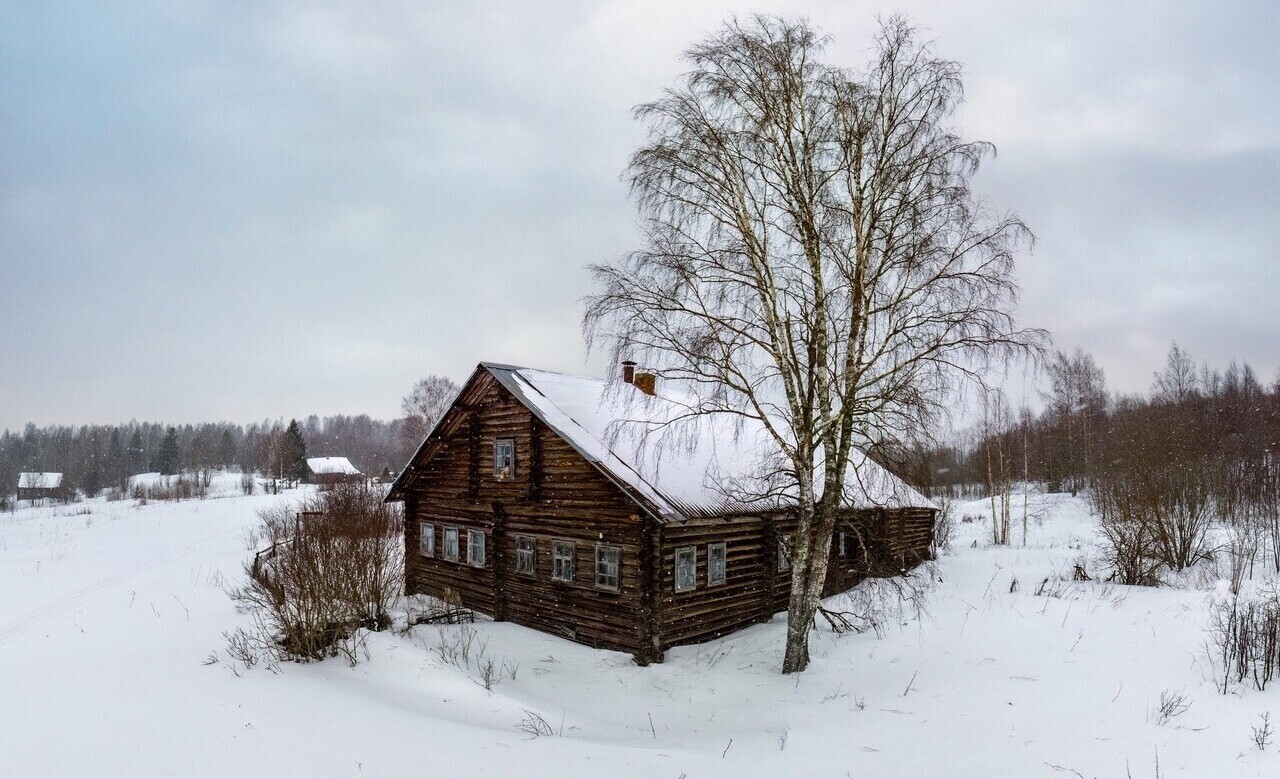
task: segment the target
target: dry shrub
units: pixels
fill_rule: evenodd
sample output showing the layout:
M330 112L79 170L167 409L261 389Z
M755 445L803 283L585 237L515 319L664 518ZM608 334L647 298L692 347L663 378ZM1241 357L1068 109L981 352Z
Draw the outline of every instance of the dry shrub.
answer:
M197 473L185 473L174 476L165 477L153 484L135 484L130 495L144 505L149 501L178 501L192 499L203 499L207 496L209 484L207 479Z
M1160 569L1181 571L1212 555L1208 537L1214 518L1214 478L1207 464L1174 463L1163 465L1139 463L1116 468L1095 480L1093 499L1106 545L1107 556L1118 580L1125 584L1150 586L1158 584Z
M1267 686L1280 672L1280 593L1273 584L1261 592L1251 595L1234 592L1214 605L1210 613L1209 640L1210 650L1220 669L1219 690L1225 694L1230 691L1232 682L1242 683L1250 679L1258 690L1265 690Z
M940 505L940 509L937 514L933 536L936 556L939 551L951 548L956 521L955 510L955 502L949 498L943 498L938 501Z
M358 629L381 630L391 626L390 607L403 590L403 525L398 505L383 503L383 491L356 485L345 485L319 495L307 497L295 506L282 506L262 511L256 534L267 546L245 565L248 582L229 593L241 611L252 614L260 647L274 647L283 659L315 660L341 653L355 663Z

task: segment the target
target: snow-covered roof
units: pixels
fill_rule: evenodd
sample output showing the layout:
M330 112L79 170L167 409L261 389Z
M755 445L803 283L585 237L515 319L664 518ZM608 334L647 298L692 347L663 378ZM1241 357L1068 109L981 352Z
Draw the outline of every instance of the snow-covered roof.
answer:
M689 415L689 408L696 399L660 386L657 396L645 395L629 385L610 385L603 380L485 362L481 365L543 422L618 485L665 519L683 520L690 517L779 508L795 501L760 478L762 473L776 472L776 448L762 422L731 415ZM930 500L859 451L851 457L844 504L850 507L935 507Z
M360 475L360 471L354 467L346 457L318 457L306 459L308 466L312 473L318 475L327 474Z
M64 474L56 472L21 472L19 476L18 487L25 489L37 489L41 488L54 489L61 487Z

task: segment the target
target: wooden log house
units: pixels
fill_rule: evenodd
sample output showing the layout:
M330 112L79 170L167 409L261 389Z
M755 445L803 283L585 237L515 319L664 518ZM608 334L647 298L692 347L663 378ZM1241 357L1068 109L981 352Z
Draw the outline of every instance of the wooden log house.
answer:
M405 503L406 591L455 598L473 610L587 644L632 653L641 665L660 660L668 647L704 641L773 617L787 606L790 582L784 541L796 523L784 499L746 501L726 498L758 469L762 429L727 426L705 416L692 426L672 423L686 406L679 395L655 391L656 377L625 364L621 383L482 362L393 485L387 499ZM936 508L928 499L861 454L851 466L848 507L833 542L825 595L843 592L870 574L896 574L931 556Z
M347 457L313 457L306 460L308 471L308 480L312 483L319 485L329 485L345 483L361 483L364 479L363 474L351 464Z
M38 500L51 499L57 500L65 499L63 484L63 474L59 472L20 472L17 487L16 501L28 500L33 502Z

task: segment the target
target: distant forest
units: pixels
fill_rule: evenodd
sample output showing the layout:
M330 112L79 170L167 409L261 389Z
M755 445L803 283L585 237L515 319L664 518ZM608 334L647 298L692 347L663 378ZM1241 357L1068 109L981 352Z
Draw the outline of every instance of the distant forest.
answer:
M0 438L0 496L14 493L18 472L47 471L64 473L64 487L93 495L105 487L122 486L129 475L146 472L168 473L238 467L247 471L276 472L287 456L285 442L286 419L250 424L214 423L175 425L136 421L121 425L49 426L39 428L30 423L22 432L5 431ZM308 456L345 456L364 473L374 475L401 469L419 442L407 440L405 420L380 421L366 415L318 417L314 415L299 421ZM165 444L170 428L176 434Z
M1146 479L1165 471L1195 471L1205 478L1234 478L1242 465L1256 464L1258 473L1269 472L1280 448L1280 378L1264 384L1248 364L1231 363L1224 373L1197 362L1174 343L1162 371L1155 372L1149 392L1141 395L1108 394L1104 373L1084 351L1055 354L1046 366L1045 408L1037 413L1025 408L1014 412L1001 395L990 396L982 405L982 420L965 434L940 445L917 447L904 474L934 496L974 496L1000 492L1011 482L1037 482L1050 491L1078 492L1119 474L1134 473Z
M1280 450L1280 378L1264 384L1249 365L1232 363L1223 373L1196 362L1175 344L1146 395L1109 394L1103 372L1087 352L1056 353L1046 366L1043 410L1013 409L998 392L982 403L980 422L961 434L877 456L931 496L975 496L1007 490L1010 482L1030 481L1053 491L1078 492L1117 471L1137 470L1148 473L1171 467L1221 473L1228 463L1272 463ZM132 422L120 425L26 427L22 432L5 431L0 438L0 496L13 494L19 471L62 471L66 488L92 495L142 472L174 473L232 466L266 474L287 470L286 419L249 424L214 423L178 425ZM308 456L344 456L367 475L402 469L428 428L421 417L435 418L457 389L451 383L432 398L405 398L410 417L388 421L359 416L308 417L298 421ZM164 444L171 427L177 443Z

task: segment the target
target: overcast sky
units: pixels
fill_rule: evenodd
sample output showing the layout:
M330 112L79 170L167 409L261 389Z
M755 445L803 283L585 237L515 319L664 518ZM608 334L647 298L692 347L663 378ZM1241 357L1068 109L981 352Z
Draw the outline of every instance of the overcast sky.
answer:
M681 50L732 14L762 10L804 15L833 38L828 61L855 67L865 62L875 14L904 11L937 42L940 53L965 63L968 100L959 119L965 136L993 141L1000 153L979 175L978 187L994 206L1018 211L1038 236L1035 252L1021 259L1022 321L1052 330L1059 347L1094 353L1114 390L1144 391L1172 339L1217 366L1243 358L1270 380L1280 364L1280 16L1276 3L978 3L555 3L279 3L255 2L4 3L0 25L0 428L36 423L232 420L364 412L389 419L415 379L430 372L464 378L480 359L598 374L607 367L587 357L579 329L588 262L614 259L636 245L635 213L619 175L643 133L629 112L682 73Z

